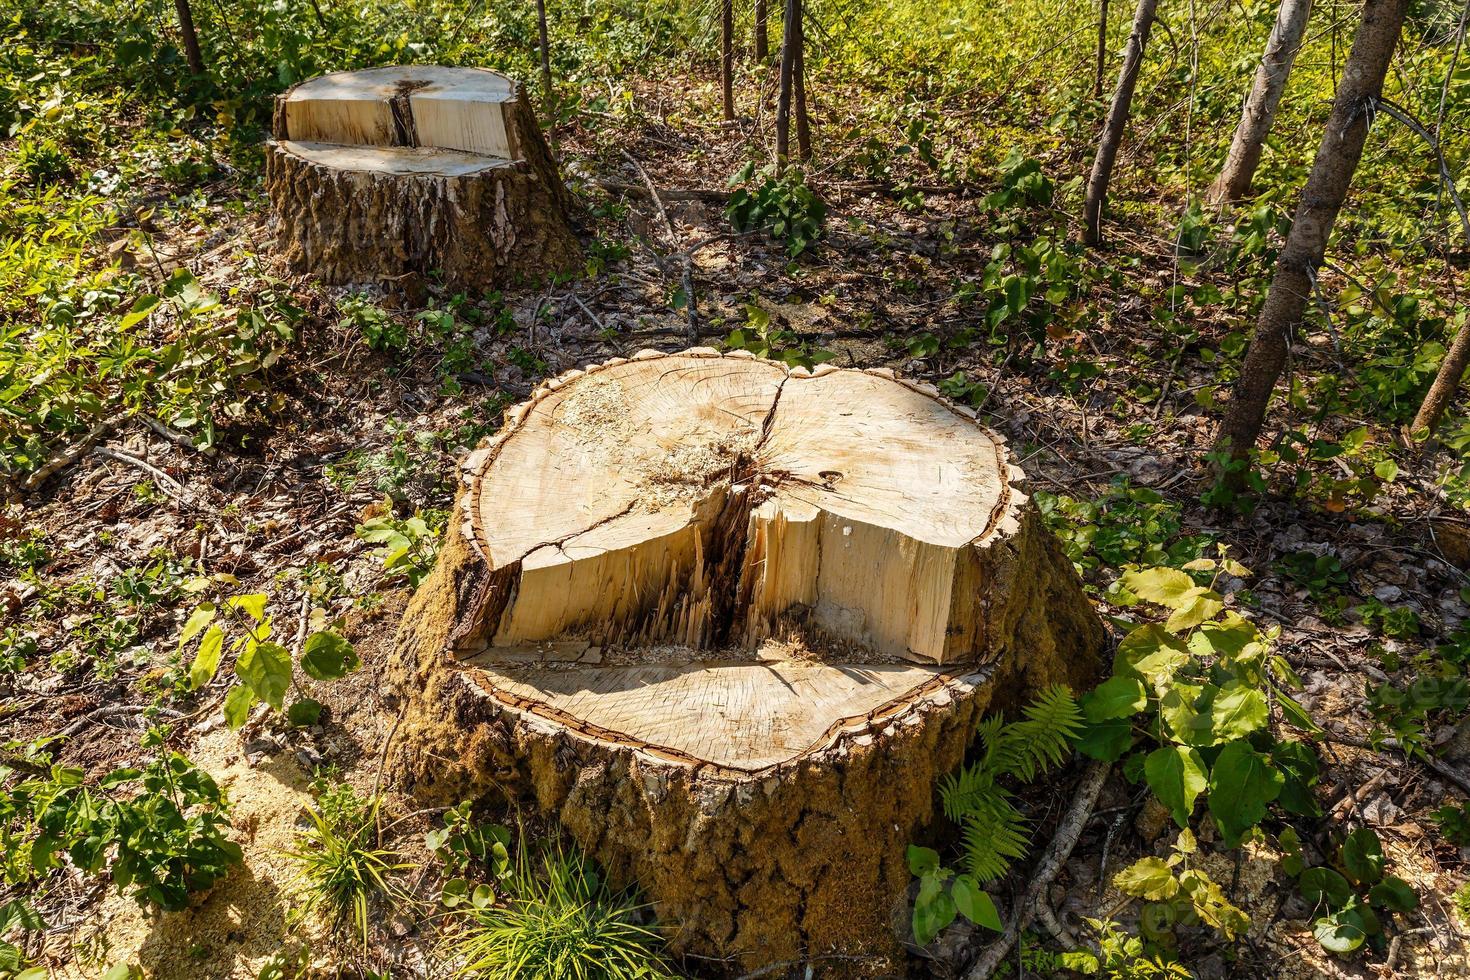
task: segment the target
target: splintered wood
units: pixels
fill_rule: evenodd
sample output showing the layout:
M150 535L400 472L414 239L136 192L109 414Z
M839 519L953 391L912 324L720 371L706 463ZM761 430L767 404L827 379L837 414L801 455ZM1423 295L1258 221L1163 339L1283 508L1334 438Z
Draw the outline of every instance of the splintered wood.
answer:
M902 382L886 371L800 368L698 348L679 354L644 353L561 375L508 414L504 430L465 462L459 512L434 569L407 606L388 676L405 705L398 769L424 800L447 803L494 793L524 797L558 820L619 886L636 882L653 903L675 949L738 962L744 970L831 952L885 958L900 948L888 911L905 907L905 848L934 816L934 783L960 763L986 705L1052 682L1087 683L1100 667L1101 627L1070 565L1025 498L1002 440L928 386Z
M507 284L575 266L579 250L565 217L569 199L531 111L511 78L483 69L405 65L333 74L305 81L278 97L273 122L274 138L267 152L267 188L275 211L280 249L288 265L332 282L404 285L434 273L460 288Z

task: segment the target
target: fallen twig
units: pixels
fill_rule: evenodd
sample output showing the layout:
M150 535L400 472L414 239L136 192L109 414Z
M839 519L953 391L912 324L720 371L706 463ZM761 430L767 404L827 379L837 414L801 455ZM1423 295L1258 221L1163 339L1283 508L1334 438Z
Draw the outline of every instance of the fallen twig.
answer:
M1044 899L1044 893L1070 856L1095 805L1102 787L1111 769L1111 763L1094 761L1089 766L1076 790L1072 805L1061 822L1054 837L1031 875L1029 884L1021 901L1014 910L1002 935L981 953L966 975L966 980L986 980L1004 960L1024 929L1030 925Z
M72 737L93 722L107 718L127 715L142 714L150 709L150 705L112 705L99 708L75 720L58 733L58 737ZM174 719L184 717L181 713L172 709L155 708L156 713L161 716Z
M655 192L648 186L610 181L598 180L597 185L612 193L621 193L644 198L652 197L672 201L704 201L723 205L729 201L730 192L719 189L694 188L678 189L666 189Z
M1364 738L1328 729L1323 734L1327 740L1341 744L1371 750L1377 750L1385 748L1397 750L1413 761L1422 763L1456 784L1466 793L1470 795L1470 776L1431 755L1423 757L1410 756L1396 739L1385 738L1375 744Z
M192 503L183 486L163 471L144 460L128 453L105 446L95 448L95 452L99 455L141 470L152 478L159 488L180 502L186 504Z
M84 455L94 443L108 434L118 426L123 419L115 418L99 422L83 437L52 456L48 461L29 475L21 484L21 489L27 492L35 490L55 473L70 465Z
M679 236L662 200L649 175L633 156L623 151L624 158L631 164L642 180L667 230L670 249L676 253L681 265L681 280L685 298L685 306L688 322L687 340L691 346L698 345L699 331L696 295L693 286L691 253L679 251Z

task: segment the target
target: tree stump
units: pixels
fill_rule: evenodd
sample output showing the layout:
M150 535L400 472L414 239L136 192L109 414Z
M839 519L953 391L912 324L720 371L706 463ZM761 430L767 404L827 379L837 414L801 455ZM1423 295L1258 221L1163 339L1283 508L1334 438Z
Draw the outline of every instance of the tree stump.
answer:
M274 212L279 252L290 269L313 273L328 283L405 285L438 275L451 287L473 289L510 285L574 269L581 254L567 219L571 201L528 103L510 78L482 69L410 65L331 74L299 84L277 98L267 159L266 186Z
M636 882L654 904L676 950L736 960L745 969L823 953L893 957L908 929L906 848L933 818L935 781L960 763L982 710L1050 682L1086 683L1098 671L1102 629L1072 569L1022 493L1003 441L929 386L900 382L888 370L798 369L740 354L697 349L671 355L650 351L558 376L509 413L505 429L465 461L459 507L434 570L408 604L389 674L405 705L399 757L418 794L445 802L497 791L531 796L621 883Z

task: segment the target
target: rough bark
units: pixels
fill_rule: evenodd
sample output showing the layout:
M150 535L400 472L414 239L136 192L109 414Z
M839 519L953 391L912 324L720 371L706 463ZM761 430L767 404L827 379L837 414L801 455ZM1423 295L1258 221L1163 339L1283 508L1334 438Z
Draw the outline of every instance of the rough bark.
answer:
M538 51L543 103L545 112L552 113L555 101L554 87L550 64L548 29L545 0L537 0Z
M1128 120L1135 86L1155 16L1157 0L1138 0L1133 25L1127 45L1117 87L1105 122L1087 188L1085 203L1084 242L1091 246L1102 242L1101 221L1112 171Z
M783 38L778 76L778 98L775 124L776 156L778 163L784 164L788 156L794 67L799 34L800 0L786 0L783 21Z
M1313 0L1282 0L1251 89L1244 102L1241 119L1234 133L1228 155L1220 173L1208 191L1207 198L1214 203L1232 203L1247 196L1279 103L1304 36Z
M378 107L370 100L355 101L352 119L329 98L289 100L299 86L278 98L273 126L276 137L267 147L266 188L271 201L279 255L291 271L312 273L328 283L411 287L435 274L453 287L477 289L536 281L551 273L570 271L580 263L580 249L567 219L572 203L528 103L516 95L513 83L506 81L510 99L491 105L471 103L472 125L458 123L452 85L419 108L409 108L408 97L427 88L409 89ZM433 69L453 79L460 70ZM373 69L375 73L403 72L399 69Z
M1467 319L1459 328L1429 390L1427 391L1411 427L1413 433L1426 437L1432 434L1455 395L1470 363L1470 319Z
M721 78L723 109L723 117L725 121L733 121L735 117L733 91L734 45L733 0L721 0Z
M451 801L502 793L534 802L604 866L614 884L637 884L653 904L676 952L730 959L744 969L830 953L871 956L875 970L897 961L908 923L906 847L935 818L934 782L961 762L982 711L1020 703L1028 690L1052 682L1085 685L1098 671L1101 627L1065 557L1013 482L1020 472L1002 462L995 508L971 545L978 573L955 601L974 604L984 624L954 659L936 663L830 660L852 618L829 620L821 653L791 662L753 652L738 627L751 604L750 575L760 575L766 597L800 577L799 526L741 496L770 482L785 485L789 504L868 486L863 472L827 474L820 485L803 476L788 422L833 401L822 385L849 380L863 390L892 386L895 399L944 424L934 451L947 452L973 419L929 389L858 371L803 372L699 348L679 356L649 352L554 379L508 416L507 429L466 462L459 534L451 530L434 571L404 614L389 672L392 689L407 701L396 766L424 800ZM703 460L676 484L641 483L646 487L686 486L715 504L684 552L671 531L629 543L628 533L668 511L617 510L591 527L622 542L625 553L599 565L607 542L583 548L582 537L545 528L560 552L584 557L555 565L592 567L594 578L649 573L657 555L686 554L673 589L639 579L645 611L610 614L599 648L547 637L530 647L520 630L574 593L617 609L590 581L550 590L530 575L531 555L518 562L520 528L485 528L497 514L514 521L526 500L489 482L539 456L516 440L559 446L551 426L619 419L623 410L604 401L597 387L645 365L660 382L633 388L659 400L687 374L701 393L762 368L775 382L695 411L669 413L705 435L733 405L754 424L755 446L723 466L706 458L700 438L677 441L678 460ZM707 693L694 708L694 727L720 729L735 713L739 689L718 687L719 670L754 670L793 678L792 710L819 715L823 701L812 677L866 675L865 690L899 669L922 679L869 698L862 712L810 719L822 733L800 750L746 757L730 743L767 736L765 730L709 739L697 730L681 743L648 737L585 706L596 700L677 701L673 682L622 684L589 681L597 672L646 669L610 666L623 656L668 656L670 623L682 630ZM850 548L861 551L872 526L851 519L819 566L840 576ZM893 581L934 574L911 546L870 550L896 565L920 561ZM930 503L888 500L895 522ZM886 590L882 572L857 576L871 594ZM582 500L574 473L556 491L570 500ZM636 635L652 645L631 649L608 637Z
M1247 459L1259 436L1272 392L1285 364L1290 334L1301 321L1312 291L1312 280L1323 259L1330 233L1347 194L1364 147L1374 104L1379 97L1405 15L1408 0L1365 0L1361 19L1314 163L1303 189L1287 240L1277 260L1276 269L1218 438L1218 446L1236 460ZM1226 477L1237 486L1243 474L1233 469Z
M754 9L754 56L757 62L763 64L768 56L768 16L766 0L755 0Z
M804 64L804 31L800 12L797 18L798 41L795 50L793 69L793 96L795 107L795 112L797 143L797 156L800 161L807 161L812 157L811 138L807 99L806 80Z
M202 76L206 72L199 40L193 20L190 0L175 0L175 6L187 62L193 75Z

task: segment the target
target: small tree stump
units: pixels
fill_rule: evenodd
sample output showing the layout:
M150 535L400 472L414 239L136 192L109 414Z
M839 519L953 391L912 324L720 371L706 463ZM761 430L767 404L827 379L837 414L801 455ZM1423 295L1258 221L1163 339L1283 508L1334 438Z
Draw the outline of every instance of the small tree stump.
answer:
M279 251L288 266L335 284L415 282L436 274L451 286L474 289L512 284L574 269L581 255L567 218L571 201L528 103L510 78L484 69L407 66L330 74L299 84L277 98L267 159L266 186L274 212Z
M933 818L935 781L960 763L982 709L1049 682L1083 683L1096 673L1103 633L1073 571L1022 492L1002 440L928 386L900 382L887 370L797 369L743 355L697 349L670 356L650 351L561 375L509 413L505 430L466 460L457 523L403 618L390 677L408 703L399 746L418 793L449 801L497 790L530 795L620 882L639 884L669 928L674 949L736 960L745 968L830 953L894 956L907 929L905 848Z

